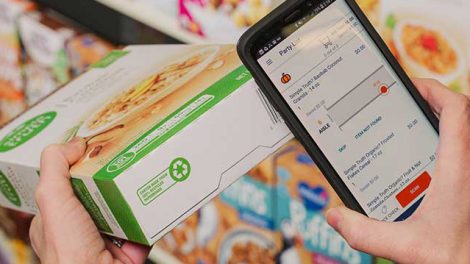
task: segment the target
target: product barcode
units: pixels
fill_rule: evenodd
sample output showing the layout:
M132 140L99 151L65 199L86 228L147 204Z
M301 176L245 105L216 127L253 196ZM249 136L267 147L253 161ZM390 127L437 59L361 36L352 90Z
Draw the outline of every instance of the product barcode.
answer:
M263 105L266 110L268 115L273 123L273 124L277 124L282 122L282 120L279 114L274 108L268 101L264 94L258 89L257 88L257 93Z

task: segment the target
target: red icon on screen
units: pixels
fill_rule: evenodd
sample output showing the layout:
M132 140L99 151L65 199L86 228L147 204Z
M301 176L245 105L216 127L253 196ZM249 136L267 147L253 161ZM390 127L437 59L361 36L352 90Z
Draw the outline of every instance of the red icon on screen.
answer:
M390 89L385 85L381 85L379 89L380 94L382 95L386 95L388 94Z
M283 73L281 78L281 82L284 84L286 84L291 81L292 78L290 74L287 74Z

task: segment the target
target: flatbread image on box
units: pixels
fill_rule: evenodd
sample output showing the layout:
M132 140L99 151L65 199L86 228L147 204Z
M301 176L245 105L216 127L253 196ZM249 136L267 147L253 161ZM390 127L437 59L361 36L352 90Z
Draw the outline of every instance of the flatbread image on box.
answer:
M238 60L234 49L230 47L209 46L195 49L176 56L176 63L173 58L168 59L168 63L145 79L125 90L119 92L110 100L103 102L102 106L90 114L86 114L83 121L73 128L77 131L65 134L65 141L77 136L84 137L87 142L87 150L82 159L73 166L72 173L76 171L94 173L100 168L102 164L110 161L125 146L138 138L141 134L149 129L155 124L162 121L167 115L179 108L191 98L201 92L216 81L218 77L229 73L238 67Z

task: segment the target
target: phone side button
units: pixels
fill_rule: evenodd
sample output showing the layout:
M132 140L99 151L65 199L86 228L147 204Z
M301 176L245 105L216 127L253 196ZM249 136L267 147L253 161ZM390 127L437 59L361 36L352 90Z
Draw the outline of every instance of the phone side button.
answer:
M397 200L403 208L410 204L413 201L429 187L431 181L431 177L427 171L425 171L419 176L411 183L403 189L400 193L395 196Z

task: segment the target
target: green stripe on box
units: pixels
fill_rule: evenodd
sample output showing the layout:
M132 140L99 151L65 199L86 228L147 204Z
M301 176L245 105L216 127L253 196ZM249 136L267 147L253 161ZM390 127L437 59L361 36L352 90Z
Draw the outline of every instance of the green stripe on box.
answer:
M21 207L21 199L18 194L15 188L10 181L6 175L1 171L0 172L0 193L3 194L6 199L10 202L17 207Z
M393 264L393 263L392 261L380 258L377 257L376 260L376 262L374 263L379 264Z
M113 181L109 181L97 180L95 178L95 182L103 197L114 216L116 220L125 234L128 240L142 244L149 245L149 243L144 234L138 222L129 205L116 185Z
M72 185L75 193L82 204L91 216L95 223L98 228L103 231L109 233L113 233L97 204L94 202L93 198L89 192L83 181L79 179L73 178L72 181Z
M177 133L189 125L195 120L244 84L252 78L245 66L241 66L212 85L204 91L186 103L181 107L152 128L131 144L121 152L110 162L98 171L93 177L96 180L112 180L133 165Z
M105 68L112 64L119 59L129 53L129 51L115 50L114 50L110 52L104 57L99 61L91 65L91 68Z

